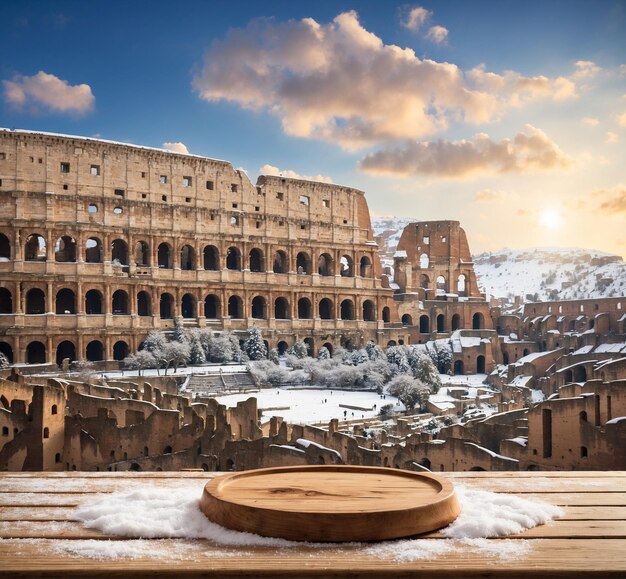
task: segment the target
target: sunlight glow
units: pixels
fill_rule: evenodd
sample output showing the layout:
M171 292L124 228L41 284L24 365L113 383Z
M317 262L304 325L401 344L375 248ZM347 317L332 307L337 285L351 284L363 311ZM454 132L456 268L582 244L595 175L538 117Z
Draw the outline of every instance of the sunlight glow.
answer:
M542 212L539 220L541 225L553 230L559 228L562 222L561 215L556 209L552 208L545 208Z

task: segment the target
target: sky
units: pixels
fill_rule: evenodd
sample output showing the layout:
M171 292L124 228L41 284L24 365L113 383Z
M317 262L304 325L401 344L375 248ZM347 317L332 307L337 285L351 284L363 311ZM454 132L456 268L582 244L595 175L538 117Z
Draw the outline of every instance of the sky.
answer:
M540 246L588 247L626 256L626 0L440 1L409 3L378 1L257 2L234 0L172 2L111 0L107 2L21 0L0 3L0 126L103 138L229 160L236 168L244 168L254 183L259 173L323 180L364 190L373 216L408 216L420 220L455 219L466 229L472 252Z

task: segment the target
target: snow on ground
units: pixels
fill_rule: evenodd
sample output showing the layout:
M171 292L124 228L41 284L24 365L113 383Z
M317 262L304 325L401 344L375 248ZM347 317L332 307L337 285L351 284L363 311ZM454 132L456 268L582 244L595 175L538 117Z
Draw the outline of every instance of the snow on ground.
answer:
M246 372L248 367L244 364L209 364L201 366L191 366L178 368L177 370L169 369L166 376L185 376L191 374L201 375L206 374L212 374L221 372L228 373ZM126 370L122 371L106 372L101 375L107 378L126 378L139 376L138 370ZM141 371L141 376L147 377L154 376L162 376L166 375L164 369L147 369Z
M487 377L487 374L457 375L450 376L446 374L440 374L440 378L444 386L454 386L477 387L488 387L487 385L483 384Z
M252 397L257 398L258 409L268 408L278 408L274 410L263 411L262 420L267 421L273 416L279 416L289 423L296 424L327 422L333 418L348 419L373 418L377 416L382 406L386 404L393 404L396 411L405 411L404 406L394 397L387 395L385 399L375 392L322 389L297 389L271 388L252 393L223 395L216 398L219 403L233 408L239 402ZM341 408L339 404L361 407L369 410L360 410Z

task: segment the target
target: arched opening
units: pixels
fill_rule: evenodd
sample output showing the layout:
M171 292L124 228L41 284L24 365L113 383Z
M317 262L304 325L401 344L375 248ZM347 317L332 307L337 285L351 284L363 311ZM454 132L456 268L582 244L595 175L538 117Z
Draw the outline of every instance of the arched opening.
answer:
M263 253L259 248L254 248L250 251L249 258L249 268L251 272L264 272L264 264Z
M172 261L172 251L171 246L167 243L164 242L158 245L157 252L157 263L159 268L164 269L172 269L173 266Z
M285 354L288 349L288 345L287 342L283 341L279 341L277 345L277 350L279 355L282 356Z
M149 292L144 291L140 291L137 295L137 312L139 316L152 316L151 299Z
M390 322L390 308L386 306L382 308L382 318L383 322L388 323Z
M431 470L431 461L427 458L422 458L422 459L419 464L423 467L429 470Z
M181 313L183 318L187 319L191 319L196 318L197 310L195 297L191 294L187 293L182 296L181 305Z
M314 346L314 341L312 338L308 337L303 340L303 342L307 348L307 356L312 357L315 351Z
M168 445L164 449L163 454L172 454L172 447Z
M476 366L478 375L479 374L484 374L485 372L485 357L482 355L478 355L476 361Z
M140 267L145 267L149 266L150 262L150 253L148 244L144 241L140 241L135 244L134 257L135 264Z
M86 314L91 315L98 315L103 313L103 309L102 304L103 300L102 295L98 290L93 289L86 292L85 299L85 310Z
M226 263L227 269L232 270L237 270L237 271L241 270L241 255L239 249L235 247L229 247L227 251L227 256Z
M239 319L243 318L243 303L240 297L236 295L232 295L234 296L230 296L228 303L228 317L235 319Z
M32 234L27 239L25 246L25 252L24 257L25 261L46 261L47 255L47 249L45 240L40 234Z
M28 364L42 364L46 363L46 352L45 347L43 343L38 341L34 341L29 343L26 349L26 360Z
M12 294L7 288L1 287L0 290L0 314L11 314L13 311Z
M327 342L323 344L323 347L327 349L330 355L332 356L333 352L333 346L331 343Z
M298 252L296 259L296 265L297 273L302 274L311 274L311 261L310 257L308 253L302 252Z
M404 326L409 326L413 325L412 316L409 314L404 314L401 319L403 327Z
M127 292L124 290L117 290L113 293L112 300L112 315L129 315L129 301Z
M464 373L464 366L463 361L457 359L454 363L454 374L457 375L463 375Z
M56 352L56 362L57 366L62 366L63 360L68 358L70 362L76 361L76 352L74 343L70 341L66 340L61 342L57 347Z
M445 315L443 314L438 314L436 318L437 330L438 333L442 333L445 332Z
M311 301L307 298L300 298L298 301L298 319L310 319L312 316L312 310Z
M327 320L334 318L333 311L333 304L331 300L327 298L323 298L319 303L319 318Z
M282 297L277 297L274 303L274 319L290 319L289 304L286 298Z
M87 344L86 351L86 356L85 356L88 361L102 361L104 358L103 352L104 352L102 341L94 340Z
M420 333L425 334L431 333L430 332L430 320L428 315L421 315L419 320L420 332Z
M58 408L56 404L55 404L51 406L51 413L52 415L56 415L58 412Z
M464 274L460 274L457 280L457 294L460 296L466 296L466 277Z
M529 356L529 349L525 348L524 347L523 353L523 357L527 356L528 354Z
M142 469L139 463L135 462L132 462L129 468L130 471L137 472L141 472L142 470Z
M234 471L235 469L235 464L233 460L229 458L226 462L226 470L229 471Z
M581 446L580 449L580 457L583 458L587 458L588 456L588 448L585 446Z
M204 270L212 271L216 271L220 269L219 264L219 252L216 246L210 245L206 245L203 250L203 264Z
M477 466L474 466L469 469L470 473L471 471L478 472L485 471L485 469L481 467Z
M55 241L54 253L56 262L76 262L76 241L72 237L65 235Z
M57 293L55 303L55 314L76 314L76 301L74 292L68 288L61 288Z
M365 321L375 321L376 317L375 316L375 308L374 303L370 300L364 300L362 307L362 319Z
M219 319L218 311L219 313L219 299L215 294L210 294L205 297L204 304L204 314L205 318L210 319Z
M447 289L447 283L445 277L441 275L440 274L437 278L436 283L436 294L439 295L443 295L446 293Z
M578 366L572 369L573 373L573 381L576 382L586 382L587 380L587 372L585 367L583 366Z
M4 233L0 233L0 261L7 261L11 259L11 245L8 238Z
M193 247L189 245L184 245L181 250L180 260L180 264L181 270L190 271L196 269L196 255L195 251Z
M585 411L581 411L579 414L579 420L582 422L587 422L588 420L587 412Z
M264 297L260 296L257 296L252 299L251 306L251 317L255 319L266 319L266 302Z
M508 352L503 352L503 363L504 365L508 365L509 363L509 356Z
M354 277L354 263L352 258L347 255L343 255L340 259L340 275L343 277Z
M332 258L329 253L321 254L318 260L318 271L319 275L324 276L330 276L334 275L334 263Z
M168 293L163 293L160 297L160 305L159 309L160 315L160 319L173 319L173 305L174 301L172 295Z
M85 263L102 263L103 259L102 247L102 243L100 239L95 237L89 237L85 244Z
M387 343L387 348L395 346L397 346L397 342L394 340L389 340Z
M452 317L451 324L451 326L452 332L461 328L461 319L459 314L454 314Z
M127 243L121 239L117 239L112 242L112 249L111 258L113 262L117 262L123 265L128 265L128 248Z
M48 427L44 427L43 432L43 437L44 439L48 439L50 434L49 433L49 429Z
M13 350L10 344L6 342L2 341L0 343L0 353L5 355L9 363L13 363Z
M372 262L368 256L362 256L359 263L359 271L360 277L372 277Z
M420 274L420 287L423 289L429 289L430 282L429 277L425 274Z
M26 294L26 306L25 310L26 314L44 314L46 311L46 298L44 293L41 289L37 288L31 288Z
M280 250L275 253L274 257L273 266L273 272L279 274L285 274L289 272L288 265L288 260L287 255L284 251Z
M483 329L484 327L484 317L482 313L477 312L473 315L472 320L472 327L474 330Z
M343 320L355 320L354 303L351 299L346 299L341 302L340 307L340 318Z
M124 360L129 354L129 349L128 345L125 341L121 340L115 343L113 347L113 359L117 361Z
M429 266L429 256L425 253L424 253L420 255L420 269L427 269Z

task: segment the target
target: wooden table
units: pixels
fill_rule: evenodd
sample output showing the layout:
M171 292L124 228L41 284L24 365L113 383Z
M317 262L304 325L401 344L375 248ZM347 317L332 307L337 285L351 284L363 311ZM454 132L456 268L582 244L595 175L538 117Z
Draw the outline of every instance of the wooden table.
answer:
M541 499L564 507L564 517L550 524L534 528L514 537L512 541L532 541L530 551L524 557L507 560L479 553L469 547L438 557L410 562L376 558L365 553L362 546L338 546L329 550L306 546L287 549L263 547L225 548L205 540L161 539L153 555L121 560L84 558L55 548L61 541L66 546L73 541L88 539L101 541L113 539L70 520L72 509L91 495L138 488L148 483L173 488L197 484L200 496L204 484L217 473L147 473L0 473L0 577L210 577L231 575L255 577L263 576L436 577L571 577L575 576L626 577L626 472L484 472L446 473L454 482L496 492L506 492L529 498ZM425 535L430 541L447 541L439 533ZM501 539L491 539L496 547Z

